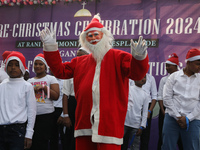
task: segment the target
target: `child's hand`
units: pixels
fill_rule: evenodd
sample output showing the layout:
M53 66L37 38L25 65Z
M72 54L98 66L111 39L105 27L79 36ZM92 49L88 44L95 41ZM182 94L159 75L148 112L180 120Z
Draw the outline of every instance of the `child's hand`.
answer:
M34 87L34 91L37 93L39 91L43 90L44 88L42 85L38 84Z
M64 118L60 116L57 121L57 124L63 124L64 120Z
M70 128L72 125L71 119L68 117L64 117L63 123L65 127L66 126L68 128Z
M142 132L142 128L141 130L140 127L136 133L136 136L141 136Z
M180 116L182 117L176 117L178 118L177 122L181 128L187 128L186 120L185 116Z
M24 149L29 149L31 147L32 143L32 139L26 138L25 137L24 144Z

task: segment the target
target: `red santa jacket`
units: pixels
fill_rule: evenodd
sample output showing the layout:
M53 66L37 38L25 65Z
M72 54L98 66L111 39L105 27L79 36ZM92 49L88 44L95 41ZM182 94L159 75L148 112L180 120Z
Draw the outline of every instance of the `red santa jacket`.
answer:
M127 110L129 82L129 77L133 80L140 80L144 77L148 70L148 56L143 60L137 60L129 53L119 50L114 49L110 49L105 55L102 61L97 63L91 55L86 55L72 59L71 62L67 62L63 63L60 56L59 51L53 52L44 52L45 58L52 71L57 78L67 79L74 77L74 87L75 95L77 102L76 112L75 129L75 137L80 136L85 136L87 135L92 136L92 141L99 143L105 143L116 144L120 145L123 143L124 125L125 118Z

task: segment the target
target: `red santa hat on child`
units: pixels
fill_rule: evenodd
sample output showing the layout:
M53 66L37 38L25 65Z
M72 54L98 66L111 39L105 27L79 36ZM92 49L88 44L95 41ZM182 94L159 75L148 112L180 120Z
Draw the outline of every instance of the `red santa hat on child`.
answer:
M33 63L37 60L38 60L42 61L45 65L47 69L47 73L48 71L49 65L48 67L46 60L44 58L44 54L40 53L39 54L35 56Z
M7 73L7 66L9 62L9 61L13 60L17 60L19 62L20 70L21 70L24 76L25 72L25 68L27 68L26 65L25 61L26 62L24 55L22 53L15 51L13 51L7 56L6 61L6 65L5 70Z
M2 53L3 61L5 63L7 56L13 51L4 51L3 55Z
M176 53L171 53L173 54L169 55L169 59L167 59L167 61L165 63L173 65L177 65L178 66L179 65L179 61L178 57Z
M190 49L187 54L186 57L186 61L191 61L200 60L200 50L193 48L195 49Z
M101 20L99 12L97 15L95 15L91 21L87 26L84 31L84 32L88 33L86 32L97 30L98 31L102 31L100 30L104 27L100 22Z

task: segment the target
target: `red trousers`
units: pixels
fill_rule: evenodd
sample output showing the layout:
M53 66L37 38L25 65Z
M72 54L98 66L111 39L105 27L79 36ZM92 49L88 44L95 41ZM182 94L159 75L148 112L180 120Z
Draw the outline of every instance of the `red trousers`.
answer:
M76 140L76 150L121 150L121 145L111 144L100 143L96 143L92 142L91 138L92 140L92 137L90 136L79 136L81 137L77 137Z

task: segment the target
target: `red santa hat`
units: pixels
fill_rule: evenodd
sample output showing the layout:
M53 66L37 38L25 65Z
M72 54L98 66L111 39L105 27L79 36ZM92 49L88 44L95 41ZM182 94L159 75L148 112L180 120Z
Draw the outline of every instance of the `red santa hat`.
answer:
M22 53L15 51L13 51L7 56L6 61L6 65L5 70L7 73L7 66L9 62L9 61L13 60L17 60L19 62L20 70L21 70L24 76L25 72L25 68L27 68L26 65L25 61L26 62L24 55Z
M169 55L169 59L167 59L167 61L165 63L173 65L177 65L178 66L179 65L179 61L178 57L176 53L171 53L173 54Z
M97 30L97 31L101 31L101 30L104 26L100 23L101 19L99 13L96 15L95 15L91 21L87 26L84 31L87 33L87 32Z
M4 51L3 55L2 53L3 60L4 64L7 57L12 51Z
M191 61L200 60L200 50L193 48L195 49L190 49L187 54L186 57L186 61Z
M47 69L47 73L48 71L49 66L47 64L46 60L44 58L44 54L40 53L39 54L35 56L33 64L36 60L38 60L42 61L45 65Z

